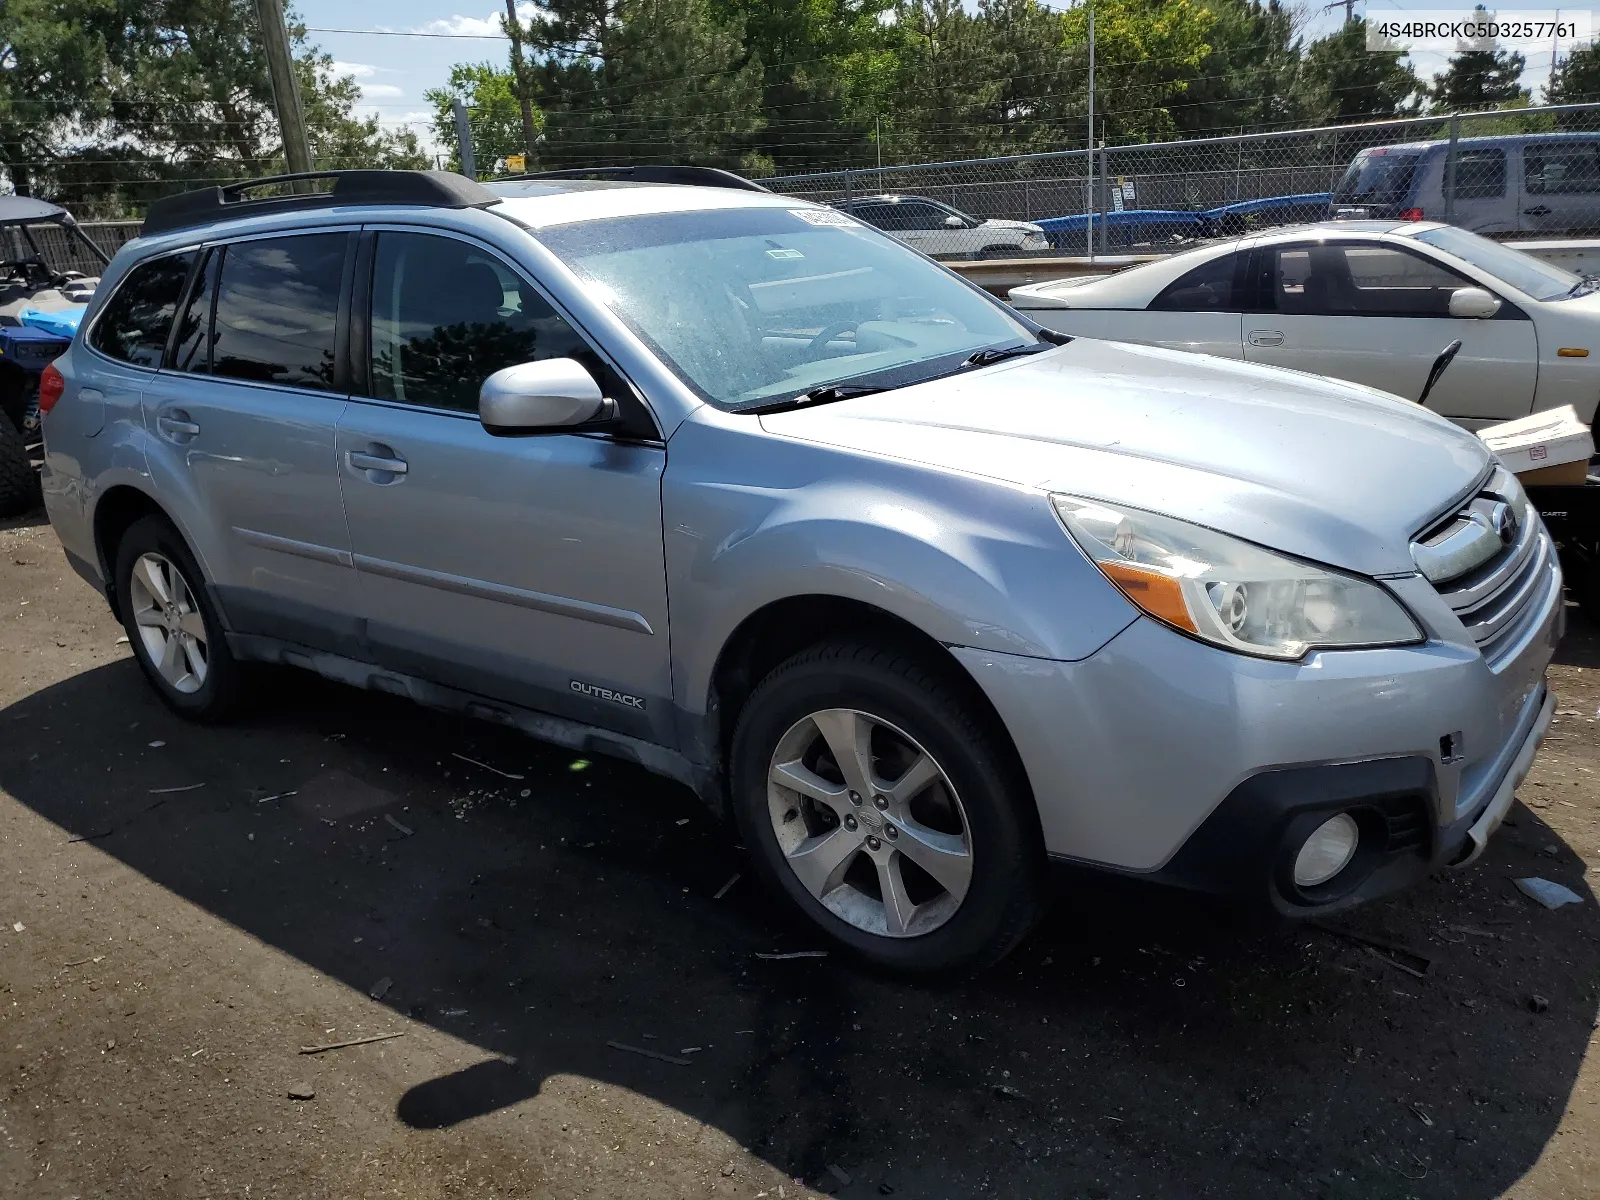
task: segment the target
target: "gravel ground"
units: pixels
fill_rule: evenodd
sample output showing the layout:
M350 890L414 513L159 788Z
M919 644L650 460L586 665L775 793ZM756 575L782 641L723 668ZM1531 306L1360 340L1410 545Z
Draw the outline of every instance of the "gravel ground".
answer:
M1600 1072L1591 1051L1600 999L1600 924L1589 863L1600 862L1600 634L1577 615L1552 675L1562 701L1551 741L1485 859L1341 922L1410 954L1395 957L1312 927L1287 927L1187 897L1096 879L1066 879L1044 926L995 972L961 986L907 987L830 958L761 959L817 945L754 887L740 852L685 791L618 762L583 760L499 731L299 676L269 677L250 717L225 728L192 727L167 714L144 684L104 604L68 570L49 529L36 519L0 526L0 1197L469 1197L667 1196L1352 1197L1600 1197ZM1585 902L1547 912L1511 886L1528 874L1564 882ZM394 1033L404 1036L307 1056L299 1048Z

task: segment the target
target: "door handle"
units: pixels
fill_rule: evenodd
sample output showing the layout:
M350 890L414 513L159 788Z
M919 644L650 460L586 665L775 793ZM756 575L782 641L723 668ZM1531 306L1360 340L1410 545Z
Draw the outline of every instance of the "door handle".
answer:
M1248 343L1253 346L1277 346L1282 344L1284 340L1283 332L1270 330L1256 330L1248 332L1247 337Z
M1537 217L1547 215L1552 211L1549 207L1541 204L1528 208L1523 210L1523 214Z
M189 419L189 413L176 409L159 415L157 421L159 430L173 440L197 436L201 431L200 426Z
M384 448L388 453L352 451L346 452L346 461L353 470L363 472L378 472L404 476L408 471L408 463L404 459L393 456L393 452Z

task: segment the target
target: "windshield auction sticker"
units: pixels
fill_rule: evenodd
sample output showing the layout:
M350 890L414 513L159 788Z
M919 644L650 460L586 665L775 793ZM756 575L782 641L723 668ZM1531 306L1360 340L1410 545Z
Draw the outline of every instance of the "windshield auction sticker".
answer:
M1369 14L1365 21L1367 50L1387 52L1419 51L1452 53L1509 49L1563 51L1589 44L1592 39L1592 14L1587 10L1572 9L1515 11L1498 14L1481 6L1471 9L1408 9L1402 12Z
M814 226L854 227L859 223L842 212L829 209L818 208L814 209L789 210L791 214Z

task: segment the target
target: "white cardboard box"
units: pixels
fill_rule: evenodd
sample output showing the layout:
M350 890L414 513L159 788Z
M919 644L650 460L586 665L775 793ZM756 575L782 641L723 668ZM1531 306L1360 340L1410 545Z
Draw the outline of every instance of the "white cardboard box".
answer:
M1584 483L1588 461L1596 452L1590 428L1580 422L1570 405L1481 429L1478 434L1507 468L1526 482L1549 483Z

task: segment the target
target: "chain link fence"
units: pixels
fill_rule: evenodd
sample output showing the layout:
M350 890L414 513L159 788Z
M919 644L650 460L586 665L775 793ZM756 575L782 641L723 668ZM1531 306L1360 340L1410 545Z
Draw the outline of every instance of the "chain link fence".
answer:
M936 257L952 259L1173 252L1207 239L1334 217L1444 220L1497 238L1600 238L1600 106L1592 103L1407 119L1086 150L852 170L762 179L774 191L843 208Z

